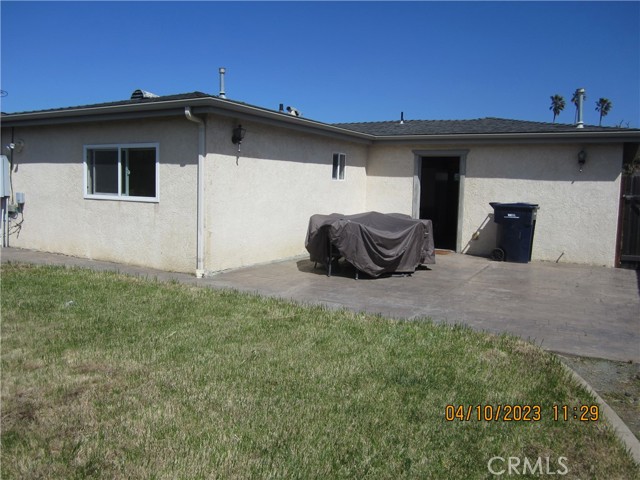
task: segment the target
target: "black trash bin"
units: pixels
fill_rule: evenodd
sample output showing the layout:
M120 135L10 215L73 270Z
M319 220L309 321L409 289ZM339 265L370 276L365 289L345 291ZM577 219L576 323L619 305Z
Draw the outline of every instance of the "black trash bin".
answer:
M491 254L491 258L498 261L504 261L520 263L529 263L531 257L538 205L526 203L506 203L490 202L494 210L494 221L498 226L496 247Z

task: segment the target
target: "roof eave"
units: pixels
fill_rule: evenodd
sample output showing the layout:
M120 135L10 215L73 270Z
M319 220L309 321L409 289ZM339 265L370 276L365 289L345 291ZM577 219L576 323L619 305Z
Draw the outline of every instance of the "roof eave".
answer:
M108 121L157 117L183 116L185 107L191 107L195 114L213 114L251 121L256 121L291 128L295 130L321 134L366 144L444 144L500 143L573 142L578 141L587 143L600 142L616 142L625 141L640 142L640 131L636 130L595 131L591 130L581 130L557 132L511 133L449 134L389 135L374 135L283 113L212 96L153 101L139 103L135 102L115 105L92 106L2 115L2 127L50 125L87 122L88 121Z
M473 134L445 134L429 135L375 136L374 143L391 144L449 144L508 143L530 143L547 142L571 143L577 141L587 143L602 143L626 141L640 142L640 131L591 131L569 132L521 133L495 133Z
M292 115L252 106L214 97L195 98L114 105L92 106L2 115L2 127L11 127L52 125L98 121L108 121L143 118L180 116L184 115L184 107L191 107L195 114L213 114L280 125L286 125L297 130L314 131L367 143L371 143L374 136L364 133L358 132Z
M341 138L368 144L374 140L375 136L368 134L347 129L301 117L294 116L289 114L224 100L220 99L211 99L215 101L194 110L194 113L207 113L233 117L241 120L254 121L279 126L285 125L290 128L300 131L314 132L316 133L321 132L328 135L341 137Z

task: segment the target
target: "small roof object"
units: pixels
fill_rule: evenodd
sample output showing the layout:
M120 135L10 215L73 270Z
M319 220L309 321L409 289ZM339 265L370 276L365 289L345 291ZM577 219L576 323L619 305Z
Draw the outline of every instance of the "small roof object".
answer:
M158 97L160 96L144 90L138 89L133 92L131 96L131 100L143 99L154 98L160 98Z

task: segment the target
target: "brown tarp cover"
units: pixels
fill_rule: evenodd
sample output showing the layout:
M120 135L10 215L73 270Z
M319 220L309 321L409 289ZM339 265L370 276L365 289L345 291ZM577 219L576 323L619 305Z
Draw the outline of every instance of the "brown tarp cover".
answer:
M328 215L314 215L310 218L305 246L310 254L311 261L326 264L329 254L329 241L333 246L334 255L338 254L361 271L376 278L385 273L402 272L413 273L420 264L435 264L435 258L432 227L432 220L416 220L407 215L394 213L385 215L376 211L352 215L346 215L335 213Z

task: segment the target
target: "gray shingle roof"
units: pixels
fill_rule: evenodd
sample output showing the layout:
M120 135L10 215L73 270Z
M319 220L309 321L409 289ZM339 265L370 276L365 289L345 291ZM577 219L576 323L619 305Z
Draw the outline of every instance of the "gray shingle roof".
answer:
M404 124L397 121L366 122L356 123L338 123L333 125L341 128L378 136L426 135L450 135L488 134L525 133L550 133L576 131L576 126L571 124L565 124L525 121L489 117L480 119L460 120L404 120ZM629 130L613 127L585 126L581 131L606 131Z
M526 121L488 117L479 119L461 120L418 120L390 121L328 124L305 118L298 118L303 122L312 123L319 127L336 127L350 132L380 137L426 136L508 134L539 134L605 132L640 132L638 129L611 127L586 126L582 129L577 129L576 125ZM282 115L291 119L289 114L228 99L221 100L218 96L196 91L194 92L148 98L131 99L87 105L24 112L2 113L4 120L9 121L17 117L43 114L43 118L53 117L62 114L73 114L73 111L98 110L108 107L129 107L137 105L159 104L185 100L204 99L215 99L215 101L222 101L226 104L250 109L252 113L261 113Z
M93 104L48 109L32 111L27 111L6 113L3 115L17 115L33 113L38 113L53 112L80 109L107 107L153 103L164 102L176 100L186 100L200 98L207 98L213 96L202 92L196 91L194 92L171 95L161 96L150 98L131 99L125 100Z

